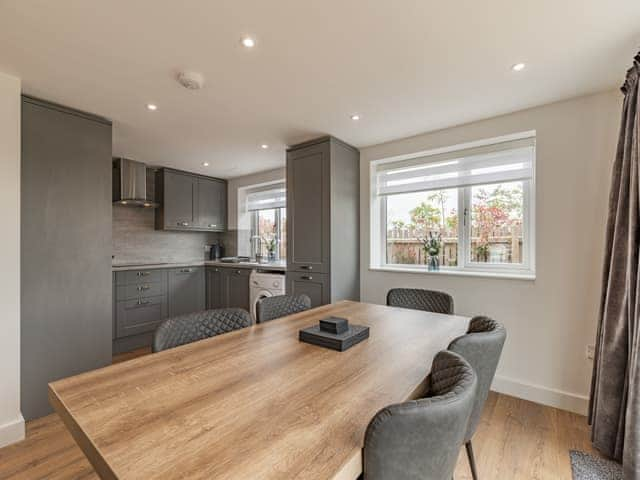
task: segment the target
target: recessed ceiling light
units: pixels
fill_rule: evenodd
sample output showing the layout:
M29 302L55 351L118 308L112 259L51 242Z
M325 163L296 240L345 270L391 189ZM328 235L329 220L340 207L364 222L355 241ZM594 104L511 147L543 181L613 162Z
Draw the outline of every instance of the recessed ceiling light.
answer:
M267 149L269 148L269 145L265 144L263 144L262 143L261 148L266 150Z
M522 71L525 67L526 66L525 63L517 63L513 65L511 67L513 71Z
M356 121L360 120L360 115L358 114L354 114L350 116L351 120Z
M146 109L153 111L157 110L157 105L149 103L146 107L148 108Z
M207 162L203 162L202 165L206 167L210 166L209 165L209 163Z
M247 37L243 37L241 41L242 45L247 48L253 48L255 45L256 44L255 39L249 36L245 36Z

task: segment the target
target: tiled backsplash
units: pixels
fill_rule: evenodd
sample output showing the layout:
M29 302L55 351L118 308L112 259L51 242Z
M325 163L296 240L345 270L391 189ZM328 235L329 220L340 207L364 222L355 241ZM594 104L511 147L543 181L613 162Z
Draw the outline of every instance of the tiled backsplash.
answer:
M114 263L176 262L202 260L209 255L204 247L211 244L218 240L218 234L202 232L179 232L159 231L154 229L154 209L113 205L113 247Z

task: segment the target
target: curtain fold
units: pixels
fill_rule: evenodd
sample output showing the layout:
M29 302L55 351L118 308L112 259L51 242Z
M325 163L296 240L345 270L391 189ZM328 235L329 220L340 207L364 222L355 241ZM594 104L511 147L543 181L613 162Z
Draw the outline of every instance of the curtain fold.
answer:
M613 168L610 194L600 312L589 409L589 422L592 426L592 440L594 447L607 456L622 462L625 480L640 480L640 359L640 293L639 288L640 226L639 113L639 94L640 54L638 54L622 88L624 96L621 126L616 156Z

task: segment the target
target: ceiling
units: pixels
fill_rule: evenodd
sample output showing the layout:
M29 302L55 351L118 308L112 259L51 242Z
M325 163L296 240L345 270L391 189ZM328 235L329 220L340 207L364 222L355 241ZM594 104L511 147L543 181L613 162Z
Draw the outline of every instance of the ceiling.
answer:
M450 2L431 0L192 0L180 1L158 0L0 0L0 71L21 77L25 93L108 117L114 121L113 155L229 178L284 165L285 146L330 133L358 147L362 147L618 86L640 43L640 3L636 0L465 0ZM205 87L197 92L183 89L174 78L182 68L204 74ZM254 35L257 45L246 50L239 42L244 35ZM511 71L511 65L523 61L528 66L521 72ZM157 112L147 111L147 103L156 103ZM362 116L358 122L349 119L355 112Z

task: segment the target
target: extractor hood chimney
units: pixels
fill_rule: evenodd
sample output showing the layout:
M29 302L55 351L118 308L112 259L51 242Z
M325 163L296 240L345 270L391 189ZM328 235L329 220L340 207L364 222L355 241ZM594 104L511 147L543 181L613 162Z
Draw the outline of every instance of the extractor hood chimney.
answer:
M112 193L113 203L117 204L147 208L154 208L159 205L151 199L147 199L146 177L146 164L128 159L122 158L117 158L113 160L113 178Z

